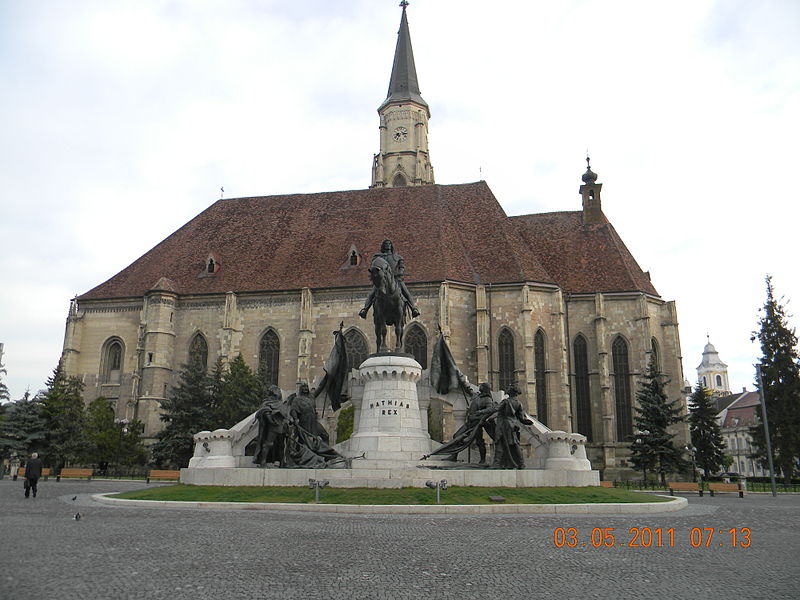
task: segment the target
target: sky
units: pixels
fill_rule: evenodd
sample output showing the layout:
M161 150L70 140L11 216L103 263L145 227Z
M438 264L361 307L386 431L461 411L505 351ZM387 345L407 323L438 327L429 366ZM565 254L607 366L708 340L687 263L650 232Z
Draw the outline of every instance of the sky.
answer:
M533 1L411 0L408 15L421 93L432 109L429 140L437 184L486 180L508 215L580 209L579 187L588 150L602 186L603 210L664 299L677 302L685 377L694 383L707 334L728 367L731 389L752 388L759 348L751 339L765 296L764 276L771 273L777 295L787 302L792 327L800 290L796 266L800 194L796 185L800 140L800 5L796 0L678 0L667 4L637 0ZM367 188L373 153L378 152L378 107L386 96L400 15L398 0L208 0L0 0L0 343L4 343L5 380L14 399L41 389L60 358L69 300L113 276L219 198L252 196Z

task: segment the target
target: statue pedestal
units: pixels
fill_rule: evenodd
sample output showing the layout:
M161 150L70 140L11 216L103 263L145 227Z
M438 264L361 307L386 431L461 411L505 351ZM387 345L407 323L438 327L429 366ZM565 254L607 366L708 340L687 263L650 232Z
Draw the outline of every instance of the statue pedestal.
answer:
M361 364L360 373L364 388L359 417L355 432L350 440L349 454L354 457L364 453L368 461L385 461L402 467L411 462L415 466L423 455L430 452L431 440L421 421L416 384L421 375L421 367L414 359L401 355L384 354L372 356ZM354 461L355 468L359 461Z

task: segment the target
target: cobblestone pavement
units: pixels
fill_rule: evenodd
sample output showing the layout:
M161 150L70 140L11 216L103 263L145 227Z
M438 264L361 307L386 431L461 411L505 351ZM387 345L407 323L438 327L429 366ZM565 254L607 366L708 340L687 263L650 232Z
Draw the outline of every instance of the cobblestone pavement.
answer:
M142 482L41 481L38 498L25 500L21 481L0 480L0 596L3 600L52 599L237 599L243 598L385 599L560 598L800 598L797 574L800 539L800 495L719 495L715 498L690 496L688 509L659 515L467 516L366 516L250 511L175 510L105 506L90 500L89 493L142 488ZM576 528L576 546L557 548L554 543L555 528ZM614 547L592 547L592 529L613 528ZM647 530L635 540L629 529L648 527L654 538L651 547L627 547L630 541L648 542ZM745 528L749 528L749 547L732 547L730 529L736 529L738 544L748 543ZM600 530L595 531L595 542L611 542ZM708 546L708 533L691 530L710 527L714 533ZM669 528L674 529L674 546L669 546ZM658 527L662 533L662 547L655 540Z

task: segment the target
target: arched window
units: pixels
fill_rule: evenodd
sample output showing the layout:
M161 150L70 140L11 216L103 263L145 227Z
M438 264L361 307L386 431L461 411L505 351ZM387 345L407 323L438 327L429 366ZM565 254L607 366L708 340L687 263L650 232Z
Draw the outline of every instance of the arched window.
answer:
M351 252L349 261L351 266L359 265L358 264L358 256L357 252L354 250Z
M498 339L499 377L499 388L503 390L508 390L511 384L516 382L515 369L514 340L513 335L508 328L503 328L500 333Z
M656 373L661 373L660 357L658 348L658 344L655 338L651 338L651 360L655 368Z
M348 361L348 370L355 368L357 370L367 357L369 353L366 338L359 330L353 328L344 333L344 338Z
M393 187L405 187L407 184L405 177L401 174L398 173L394 178L392 184Z
M189 346L189 361L198 361L204 369L208 369L208 345L204 336L198 332L192 339Z
M628 352L628 345L622 337L617 337L612 344L613 379L614 383L617 430L617 441L623 442L629 440L633 433L632 414L630 376Z
M585 338L580 334L574 341L573 346L575 377L575 383L577 418L577 432L587 436L587 441L592 442L591 402L590 395L587 343Z
M105 346L103 356L103 368L102 379L103 383L120 384L123 359L124 353L122 343L119 339L115 338L108 341Z
M412 324L404 331L404 351L413 355L416 361L421 365L422 369L427 369L427 337L423 329L417 324Z
M703 376L702 379L702 383L704 388L708 387L707 386L707 381L706 376Z
M280 358L280 342L278 336L274 330L270 329L262 336L259 346L259 373L263 381L274 385L278 385L278 381Z
M547 399L546 373L545 344L544 335L541 329L536 332L534 339L534 364L537 416L538 420L547 426L548 415L547 410L548 406Z
M721 375L716 375L716 386L718 387L722 387L722 379Z
M215 271L215 262L213 258L209 258L207 266L207 272L210 273L214 273Z

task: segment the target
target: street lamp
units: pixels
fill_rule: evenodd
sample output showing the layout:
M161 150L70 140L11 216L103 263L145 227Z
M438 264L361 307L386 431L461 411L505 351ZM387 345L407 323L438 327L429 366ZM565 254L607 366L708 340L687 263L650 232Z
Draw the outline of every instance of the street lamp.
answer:
M120 466L121 459L123 440L124 435L128 434L128 428L129 420L125 418L121 419L114 419L115 424L119 426L119 436L117 452L117 460L116 460L118 472L121 471L121 464Z
M685 445L685 450L689 452L691 457L692 463L692 470L693 482L697 481L696 457L697 448L690 444Z

